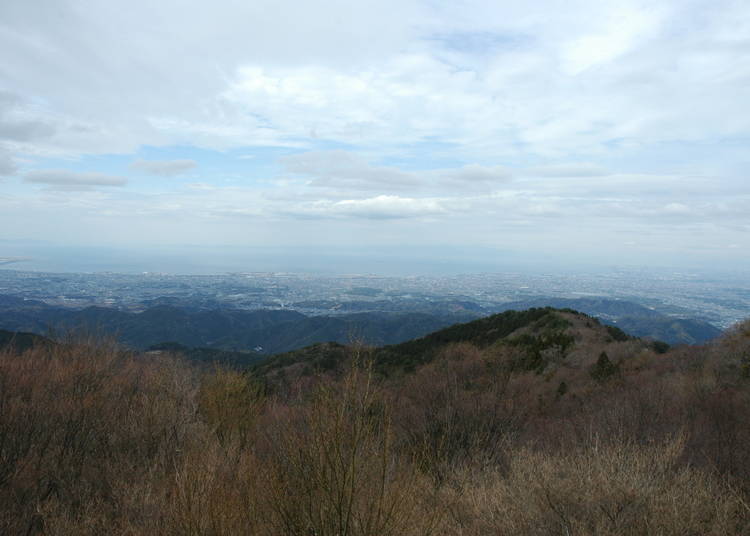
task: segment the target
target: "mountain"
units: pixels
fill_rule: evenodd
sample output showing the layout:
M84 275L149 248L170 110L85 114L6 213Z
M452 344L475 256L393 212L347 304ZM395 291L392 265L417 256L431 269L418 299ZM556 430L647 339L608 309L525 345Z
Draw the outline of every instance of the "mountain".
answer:
M321 313L333 313L337 314L363 312L422 313L440 315L448 314L455 315L465 321L489 314L490 310L472 301L467 300L437 299L433 297L420 299L400 297L396 299L383 299L364 301L355 300L349 301L323 300L313 300L297 302L291 305L296 309L314 311Z
M551 307L561 309L570 308L597 317L603 320L627 316L635 316L656 318L664 315L655 310L631 301L600 297L584 298L562 298L540 297L532 299L512 302L503 304L503 308L521 310L533 307Z
M163 305L151 307L140 313L136 313L103 307L90 307L80 310L49 306L41 302L29 302L16 298L8 297L0 302L0 328L44 334L82 331L99 335L113 335L122 343L135 349L144 349L170 340L186 347L228 350L256 350L267 355L288 351L316 343L332 341L347 343L357 340L373 345L393 344L421 336L459 321L465 317L447 314L435 315L420 313L357 313L333 316L307 316L291 310L262 310L248 311L232 309L201 310Z
M626 316L612 322L623 330L634 335L642 337L648 337L658 340L662 340L673 345L680 344L701 344L715 339L721 335L722 331L711 324L700 320L685 318L658 317L653 318Z
M413 372L439 358L455 352L460 354L470 348L493 355L502 355L509 370L543 373L549 366L594 366L600 354L609 351L614 356L620 355L620 348L627 348L631 353L638 349L658 353L664 352L669 345L631 337L615 326L601 324L596 318L568 309L546 307L517 311L508 311L465 323L452 325L419 338L396 344L369 349L332 343L315 345L271 357L255 366L256 373L269 378L274 378L339 370L355 353L360 353L372 360L376 370L387 376Z
M382 300L371 302L353 302L343 305L332 302L310 302L303 305L331 311L337 314L309 316L293 310L242 310L226 308L207 309L197 307L169 305L169 300L152 300L156 305L138 313L97 306L78 310L48 305L44 302L0 295L0 329L44 334L80 331L102 335L113 335L122 343L134 349L143 349L168 341L192 348L208 348L232 351L256 351L266 355L287 352L314 344L333 341L344 344L357 341L376 346L392 345L420 337L454 324L484 317L488 311L472 302L455 300L401 303ZM600 298L571 299L553 298L536 298L528 301L507 303L502 306L503 310L523 310L550 306L561 309L570 308L595 316L608 324L619 327L632 335L662 340L670 344L701 343L718 336L721 332L709 323L696 319L674 318L632 302ZM381 307L389 310L360 312L342 312Z
M238 335L247 347L261 346L266 354L272 354L289 351L317 343L329 342L350 343L359 341L365 344L378 346L397 343L416 338L457 322L455 317L430 315L421 313L360 313L351 315L331 316L313 316L272 326L267 329L256 330Z
M667 342L672 345L679 344L698 344L712 340L721 335L722 331L710 323L700 319L669 316L653 309L630 301L606 298L537 298L530 300L519 301L503 304L503 309L525 310L529 308L548 307L573 309L596 317L608 324L617 326L633 336L650 338Z
M192 363L208 365L220 365L235 369L246 369L262 361L267 357L257 352L249 351L229 351L210 348L193 348L174 342L167 342L150 346L146 351L146 355L158 355L163 353L174 354L179 354Z

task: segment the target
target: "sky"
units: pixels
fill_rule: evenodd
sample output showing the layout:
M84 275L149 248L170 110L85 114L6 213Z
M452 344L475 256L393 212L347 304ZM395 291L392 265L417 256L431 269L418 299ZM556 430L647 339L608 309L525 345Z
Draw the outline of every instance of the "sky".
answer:
M484 265L520 258L553 266L573 262L747 268L750 256L750 4L746 0L580 1L367 0L129 1L3 0L0 4L0 257L35 256L41 248L200 251L296 251L303 256L343 251L400 262L409 257L457 263L464 257L483 260Z

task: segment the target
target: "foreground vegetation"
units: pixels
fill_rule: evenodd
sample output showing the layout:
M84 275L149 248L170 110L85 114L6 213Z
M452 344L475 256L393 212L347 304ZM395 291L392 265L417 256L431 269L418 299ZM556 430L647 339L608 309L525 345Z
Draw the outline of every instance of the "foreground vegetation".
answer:
M411 345L415 357L398 367L402 347L383 350L336 346L322 368L286 356L280 365L252 373L195 366L174 355L136 355L96 340L0 350L0 534L349 535L474 535L501 534L620 535L750 534L750 322L740 326L709 346L669 349L625 336L577 313L544 311L507 316L504 331L493 325L454 328Z

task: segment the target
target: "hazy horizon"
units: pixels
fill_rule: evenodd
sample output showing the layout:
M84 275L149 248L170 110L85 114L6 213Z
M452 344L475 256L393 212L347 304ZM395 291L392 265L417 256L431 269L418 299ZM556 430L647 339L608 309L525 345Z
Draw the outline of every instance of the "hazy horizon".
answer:
M463 247L428 247L416 245L409 247L331 247L309 246L281 247L239 247L228 245L178 245L167 247L120 247L64 246L41 242L15 244L0 240L0 269L62 273L85 273L108 272L131 274L149 272L179 275L206 275L239 272L281 272L318 274L331 276L356 273L390 277L415 276L449 276L488 273L527 273L594 274L618 271L633 272L645 271L652 274L691 273L728 280L748 279L742 267L712 263L683 263L671 265L668 257L663 256L648 263L629 262L627 258L580 256L576 254L549 256L542 252L532 255L507 250Z

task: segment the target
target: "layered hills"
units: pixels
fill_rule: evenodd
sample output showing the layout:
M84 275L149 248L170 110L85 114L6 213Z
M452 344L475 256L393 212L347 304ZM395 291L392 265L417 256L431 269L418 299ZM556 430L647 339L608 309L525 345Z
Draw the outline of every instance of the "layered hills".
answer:
M449 315L439 316L420 313L361 313L339 316L307 316L291 310L262 310L248 311L231 309L197 310L161 305L136 313L103 307L89 307L79 311L47 306L40 302L31 303L22 302L0 310L0 328L44 334L54 332L82 331L103 335L114 335L122 343L136 349L143 349L165 342L173 342L190 347L203 347L227 350L255 350L267 355L294 349L318 342L331 341L348 342L361 339L371 344L386 344L399 342L420 336L456 322L456 318Z
M629 334L639 337L648 337L674 344L699 344L715 338L721 334L721 330L704 320L686 316L686 310L677 316L664 314L654 309L626 300L598 298L539 298L535 299L505 303L504 308L521 310L536 307L567 308L577 310L598 318L605 323L616 326Z
M329 313L311 316L287 309L245 310L226 308L209 308L164 304L157 300L143 311L134 312L99 306L76 309L48 305L44 302L0 295L0 329L45 334L78 331L117 337L120 342L134 349L146 349L166 342L188 347L260 354L266 356L294 350L317 343L334 342L345 344L356 341L375 346L391 345L414 339L448 326L487 316L493 313L473 303L449 301L430 303L422 309L411 303L375 302L352 302L348 304L319 303L303 305L325 307ZM719 335L721 331L701 319L673 317L628 301L608 299L567 299L540 298L527 301L504 304L502 310L550 307L575 309L596 317L605 323L616 326L632 335L662 340L670 344L692 344L704 342Z

